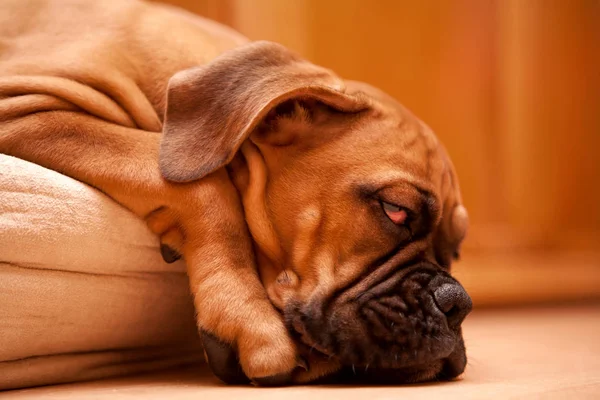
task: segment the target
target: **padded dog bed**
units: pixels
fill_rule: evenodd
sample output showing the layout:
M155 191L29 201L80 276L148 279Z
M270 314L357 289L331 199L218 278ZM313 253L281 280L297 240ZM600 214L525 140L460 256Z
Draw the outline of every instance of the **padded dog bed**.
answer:
M97 190L61 174L19 159L0 154L0 389L7 389L76 381L142 372L196 362L203 359L193 319L194 312L183 262L166 264L160 256L158 240L148 229L143 221Z

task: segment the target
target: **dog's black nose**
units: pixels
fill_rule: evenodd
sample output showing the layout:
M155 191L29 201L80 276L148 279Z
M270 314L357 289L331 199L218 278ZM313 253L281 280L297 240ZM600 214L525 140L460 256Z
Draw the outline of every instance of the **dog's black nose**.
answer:
M438 307L446 316L449 327L454 328L459 326L470 312L472 308L472 301L470 297L461 285L457 283L442 283L434 292L434 298Z

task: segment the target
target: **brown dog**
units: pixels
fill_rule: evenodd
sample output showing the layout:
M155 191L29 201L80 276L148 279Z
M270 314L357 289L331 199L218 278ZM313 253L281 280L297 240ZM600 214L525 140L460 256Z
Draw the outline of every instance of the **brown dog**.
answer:
M181 254L186 262L200 327L211 367L226 382L240 382L248 377L257 383L276 384L311 380L348 367L388 373L399 382L452 377L462 373L466 360L460 325L472 305L468 295L447 272L469 225L451 162L430 130L393 99L366 84L347 81L296 56L282 46L266 42L251 43L226 28L174 9L131 1L5 0L0 7L0 152L29 160L94 186L141 217L161 239L165 259L172 261Z

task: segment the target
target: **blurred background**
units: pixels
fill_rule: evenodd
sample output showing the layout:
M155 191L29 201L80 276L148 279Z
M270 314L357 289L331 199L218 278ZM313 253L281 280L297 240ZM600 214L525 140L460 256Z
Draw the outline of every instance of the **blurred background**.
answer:
M251 39L267 39L284 44L315 63L331 68L342 77L369 82L397 98L430 126L446 146L456 166L472 224L460 261L453 269L472 296L477 307L488 306L582 301L600 298L600 0L372 0L164 0L233 27Z

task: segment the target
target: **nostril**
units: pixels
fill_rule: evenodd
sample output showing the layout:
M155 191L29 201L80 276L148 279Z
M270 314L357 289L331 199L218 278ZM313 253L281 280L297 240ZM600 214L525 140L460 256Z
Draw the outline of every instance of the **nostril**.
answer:
M434 299L438 307L446 316L449 326L454 328L459 326L472 309L472 300L463 288L459 284L453 283L446 283L439 286L434 293Z

